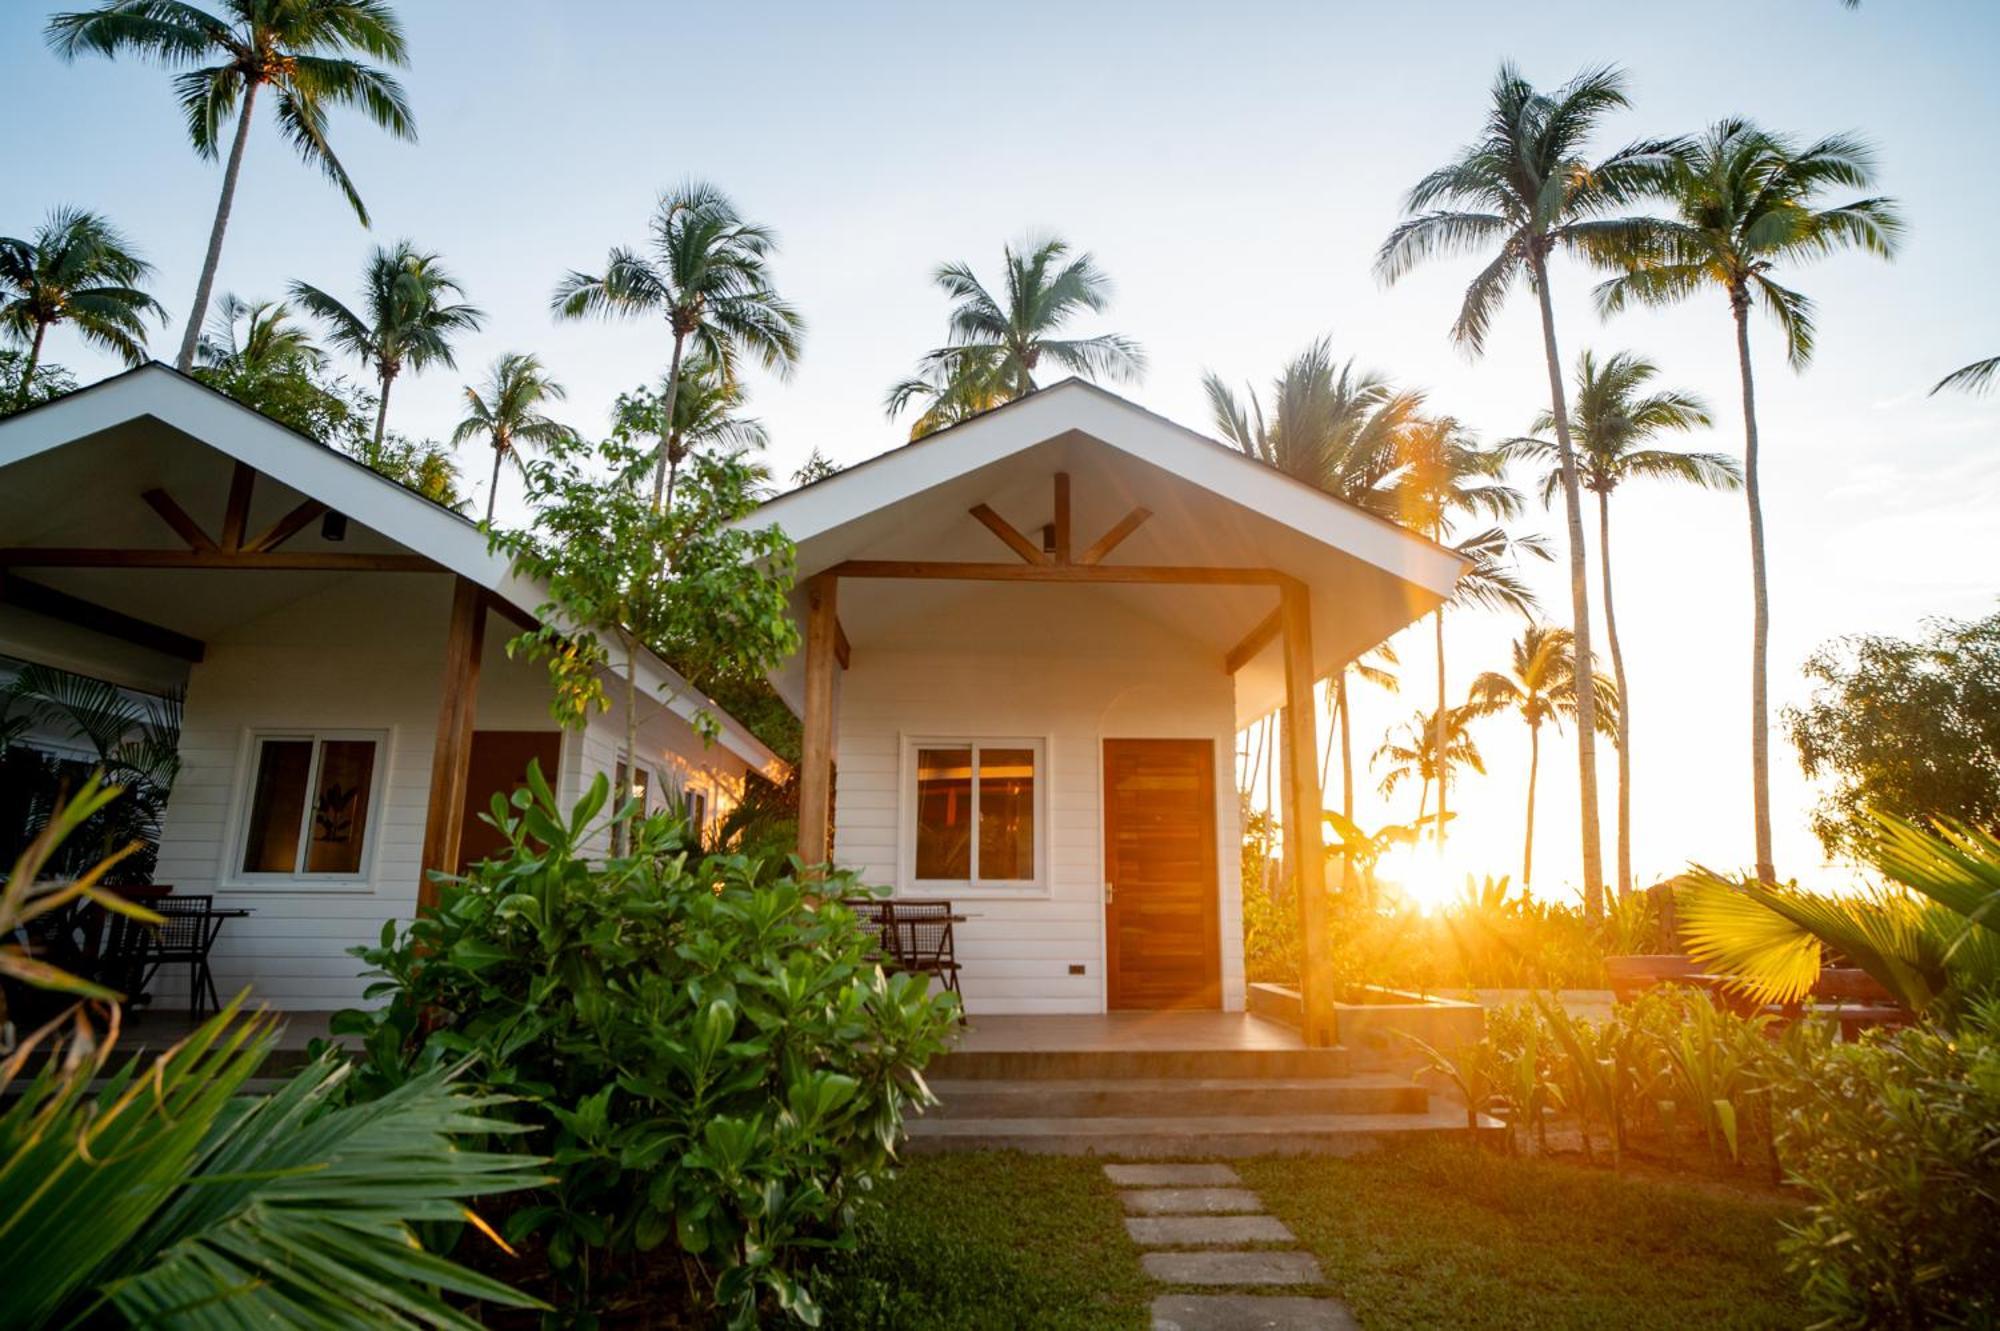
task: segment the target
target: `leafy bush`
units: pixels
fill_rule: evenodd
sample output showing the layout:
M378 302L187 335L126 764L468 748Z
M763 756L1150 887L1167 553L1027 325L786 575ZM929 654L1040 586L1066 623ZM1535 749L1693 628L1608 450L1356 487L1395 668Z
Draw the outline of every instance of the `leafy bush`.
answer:
M1782 1247L1822 1325L1910 1328L2000 1324L2000 1163L2000 1000L1976 1004L1953 1035L1929 1026L1823 1049L1811 1061L1793 1066L1787 1080L1791 1102L1776 1124L1778 1147L1793 1180L1811 1191L1808 1219L1795 1227Z
M605 1311L650 1296L644 1286L650 1268L669 1265L679 1291L683 1265L647 1259L670 1241L702 1275L702 1293L740 1326L754 1324L764 1303L811 1324L819 1314L799 1268L816 1250L849 1244L856 1212L891 1162L906 1109L931 1101L920 1068L942 1045L955 1014L952 999L929 997L924 977L882 975L852 912L740 854L690 858L684 825L668 814L639 821L630 805L613 816L630 824L629 853L591 863L582 850L599 831L609 786L602 776L566 818L538 770L530 769L528 789L494 800L491 818L507 839L506 851L444 886L439 910L400 931L386 925L379 948L357 950L381 976L368 992L389 1001L378 1010L341 1014L335 1029L364 1035L371 1086L384 1088L438 1064L475 1055L489 1091L523 1098L519 1118L542 1128L531 1140L554 1159L555 1180L505 1221L509 1239L538 1241L574 1315Z

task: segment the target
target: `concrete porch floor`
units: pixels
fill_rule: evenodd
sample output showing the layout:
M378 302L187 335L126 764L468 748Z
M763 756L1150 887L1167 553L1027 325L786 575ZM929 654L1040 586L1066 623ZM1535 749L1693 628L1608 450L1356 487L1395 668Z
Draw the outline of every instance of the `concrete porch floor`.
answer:
M1074 1015L972 1016L955 1047L958 1053L1057 1053L1287 1051L1305 1048L1299 1034L1289 1027L1244 1013L1212 1011L1148 1011Z

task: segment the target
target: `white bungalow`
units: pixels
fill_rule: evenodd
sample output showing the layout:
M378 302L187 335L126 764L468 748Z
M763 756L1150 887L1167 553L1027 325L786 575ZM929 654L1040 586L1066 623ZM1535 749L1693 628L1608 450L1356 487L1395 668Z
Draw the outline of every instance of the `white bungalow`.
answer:
M349 1006L361 997L350 946L373 941L384 918L410 916L429 886L424 873L474 859L494 836L475 816L495 789L511 789L534 756L566 799L617 762L624 722L617 709L565 733L550 717L546 673L502 650L544 600L467 520L157 363L115 377L0 422L0 653L147 690L186 687L181 771L167 808L156 881L252 911L223 930L213 962L224 995L248 984L275 1007L309 1011ZM702 700L663 661L643 661L640 784L652 798L683 797L705 821L725 816L752 771L783 781L787 766L741 724L709 705L722 724L717 742L705 745L689 723Z
M778 524L796 542L804 648L773 681L804 722L800 855L833 861L902 896L949 899L960 907L957 949L970 1013L1037 1014L1168 1007L1240 1010L1244 1002L1239 835L1233 736L1250 721L1288 704L1291 793L1286 825L1300 836L1299 872L1318 880L1320 828L1312 684L1440 603L1462 570L1457 555L1100 389L1073 379L773 500L745 521ZM1330 1040L1329 986L1307 974L1307 1039ZM1309 956L1326 959L1317 914L1305 919Z

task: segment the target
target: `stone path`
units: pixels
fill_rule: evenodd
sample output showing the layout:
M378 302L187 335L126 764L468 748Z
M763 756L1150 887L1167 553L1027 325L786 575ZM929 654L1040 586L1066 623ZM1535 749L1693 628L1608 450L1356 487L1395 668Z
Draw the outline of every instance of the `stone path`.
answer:
M1271 1293L1169 1294L1157 1297L1151 1307L1153 1331L1357 1331L1357 1325L1339 1300L1284 1294L1281 1290L1324 1283L1316 1258L1302 1249L1271 1246L1297 1242L1285 1224L1263 1212L1261 1201L1229 1166L1220 1164L1113 1164L1104 1166L1107 1177L1120 1187L1128 1234L1143 1249L1142 1268L1161 1285L1269 1288Z

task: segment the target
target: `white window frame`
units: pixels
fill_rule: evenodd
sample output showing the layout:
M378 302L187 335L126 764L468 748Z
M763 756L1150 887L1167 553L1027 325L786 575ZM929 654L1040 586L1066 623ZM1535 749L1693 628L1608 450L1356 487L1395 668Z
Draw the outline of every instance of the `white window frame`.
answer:
M897 895L912 897L947 897L957 899L1004 899L1045 898L1049 897L1050 785L1047 737L976 734L936 735L904 735L899 776L898 858ZM1024 880L978 878L978 751L990 748L1025 748L1033 751L1035 764L1033 878ZM967 748L973 751L972 815L974 819L971 856L974 875L967 879L918 879L916 869L918 750L935 748Z
M393 746L392 730L296 727L260 727L245 731L239 756L229 836L224 844L226 857L220 884L233 890L294 891L304 887L318 891L375 892L374 868L380 849L383 813ZM247 871L242 867L250 829L249 824L263 745L266 741L312 741L314 753L307 774L307 798L301 819L311 819L311 796L319 772L322 744L327 741L360 741L373 743L374 755L360 864L354 872L328 873L287 872L275 873Z

